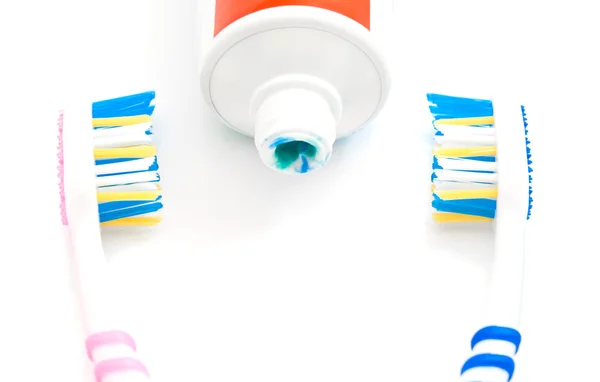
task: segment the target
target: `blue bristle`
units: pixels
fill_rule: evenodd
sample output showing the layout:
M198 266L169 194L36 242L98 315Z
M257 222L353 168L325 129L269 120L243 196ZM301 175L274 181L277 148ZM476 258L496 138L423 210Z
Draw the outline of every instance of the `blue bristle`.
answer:
M149 213L156 212L163 207L162 203L157 201L158 202L152 202L139 205L128 208L119 209L103 213L100 213L100 221L101 223L119 219L141 215Z
M464 214L489 218L494 218L496 209L496 200L492 199L474 199L452 200L442 200L434 194L434 199L432 202L432 207L441 212Z
M154 107L151 103L155 97L155 92L153 91L146 92L97 102L92 104L92 114L93 118L101 118L122 117L140 115L153 115Z
M94 102L93 107L98 109L105 108L110 108L116 106L114 105L120 106L124 105L124 106L140 104L141 103L148 102L155 98L155 91L147 91L149 92L144 92L125 96L104 100Z
M97 110L118 109L130 108L142 105L148 105L155 97L155 91L147 91L149 92L144 92L115 98L99 101L93 103L93 108Z
M489 162L495 162L495 157L491 156L464 156L462 157L449 157L444 159L448 159L447 160L460 162L464 160L474 161Z
M152 166L148 168L148 170L135 171L123 172L118 172L107 174L100 174L96 176L100 178L109 176L122 175L133 174L147 172L153 172L158 170L159 168L158 164L155 162Z
M528 125L526 112L524 106L521 106L521 109L524 127L526 147L527 161L528 165L529 179L529 202L527 214L527 220L529 220L531 216L532 205L533 203L532 192L533 194L532 187L532 176L531 174L533 171L532 167L531 152L529 145L531 143L528 137Z
M134 160L141 159L142 158L112 158L108 159L99 159L95 160L95 164L98 165L108 164L125 162Z
M97 126L93 129L97 131L99 130L103 130L112 129L121 128L124 126ZM153 133L153 126L151 125L146 129L145 134L148 135L152 135Z
M492 102L489 100L465 98L430 93L427 94L427 98L430 103L429 109L435 120L449 118L459 118L476 117L493 116L493 109Z
M93 118L102 118L125 117L141 115L152 115L154 110L154 106L146 105L141 105L134 108L130 108L107 110L99 110L93 111Z
M435 170L439 170L443 169L439 164L438 160L436 156L434 156L433 159L432 169Z

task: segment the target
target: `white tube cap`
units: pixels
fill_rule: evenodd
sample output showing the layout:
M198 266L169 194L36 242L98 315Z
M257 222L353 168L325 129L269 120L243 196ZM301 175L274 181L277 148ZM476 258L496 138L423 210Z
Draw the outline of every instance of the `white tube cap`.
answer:
M290 174L305 174L323 167L331 156L334 143L336 139L336 129L341 113L342 106L341 100L334 87L321 80L307 76L287 75L270 81L257 90L252 101L252 110L255 122L255 143L263 163L274 170Z

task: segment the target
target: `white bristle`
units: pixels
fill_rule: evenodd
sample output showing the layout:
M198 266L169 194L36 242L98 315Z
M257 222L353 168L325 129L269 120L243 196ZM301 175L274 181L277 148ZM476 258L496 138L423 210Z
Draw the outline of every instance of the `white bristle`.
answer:
M131 160L122 162L103 164L95 166L96 174L97 175L119 174L131 172L147 171L156 161L158 159L155 157L151 157L145 158Z
M438 179L442 181L456 181L469 182L492 183L497 183L497 173L482 173L462 171L444 170L435 170L434 172Z
M151 183L137 183L125 185L111 186L105 186L98 189L98 192L119 192L142 191L155 191L160 189L159 183L153 182Z
M132 184L136 183L155 182L159 182L159 176L157 172L146 171L144 172L129 174L115 175L96 177L96 183L97 187L124 185Z
M434 181L435 189L438 190L459 190L482 189L493 189L497 187L496 184L490 183L476 183L470 182L448 181L441 181L437 179Z
M443 124L436 124L435 128L443 134L462 134L466 135L487 136L491 136L495 137L496 133L494 127L477 127L461 125Z
M486 146L495 145L495 136L479 135L460 133L448 133L441 136L434 136L435 142L441 145L455 144L459 146L477 145Z
M151 133L152 125L151 121L134 125L103 128L98 128L94 130L94 148L108 148L127 147L141 145L148 145L152 143L152 137Z
M94 129L94 139L103 137L114 136L126 135L133 134L146 134L146 132L151 131L152 126L151 122L140 123L140 124L125 126L114 127L102 128L98 128Z
M152 144L152 140L151 136L143 133L141 134L131 134L115 136L103 137L94 139L94 148L109 148L128 147L142 145L148 145Z

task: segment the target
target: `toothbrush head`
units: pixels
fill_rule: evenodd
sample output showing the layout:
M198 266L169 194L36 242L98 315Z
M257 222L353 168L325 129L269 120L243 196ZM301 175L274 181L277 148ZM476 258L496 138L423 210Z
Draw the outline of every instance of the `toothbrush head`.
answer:
M492 221L496 216L498 193L498 178L497 133L493 101L484 99L467 98L436 94L428 94L429 109L433 117L434 137L436 144L433 150L433 161L431 178L433 199L432 203L434 221L443 223L476 222ZM522 119L526 149L523 153L523 165L527 162L529 187L527 219L531 216L532 197L531 154L529 146L528 126L525 108L521 106Z
M155 96L155 92L147 92L96 102L92 105L93 147L95 163L95 173L99 220L101 226L152 226L158 224L162 219L159 213L163 206L156 146L153 143L153 125L152 114L155 107L151 104ZM61 111L58 118L58 145L57 149L61 220L64 226L68 224L65 189L65 168L63 130L65 112Z

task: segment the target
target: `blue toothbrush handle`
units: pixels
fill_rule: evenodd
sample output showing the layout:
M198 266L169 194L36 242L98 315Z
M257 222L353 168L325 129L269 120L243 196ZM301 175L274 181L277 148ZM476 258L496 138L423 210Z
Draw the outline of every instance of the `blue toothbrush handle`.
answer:
M466 360L461 369L461 374L463 382L508 382L512 379L515 369L515 365L514 358L518 351L521 341L521 335L518 330L510 327L496 326L486 326L476 332L472 337L471 344L472 356Z

